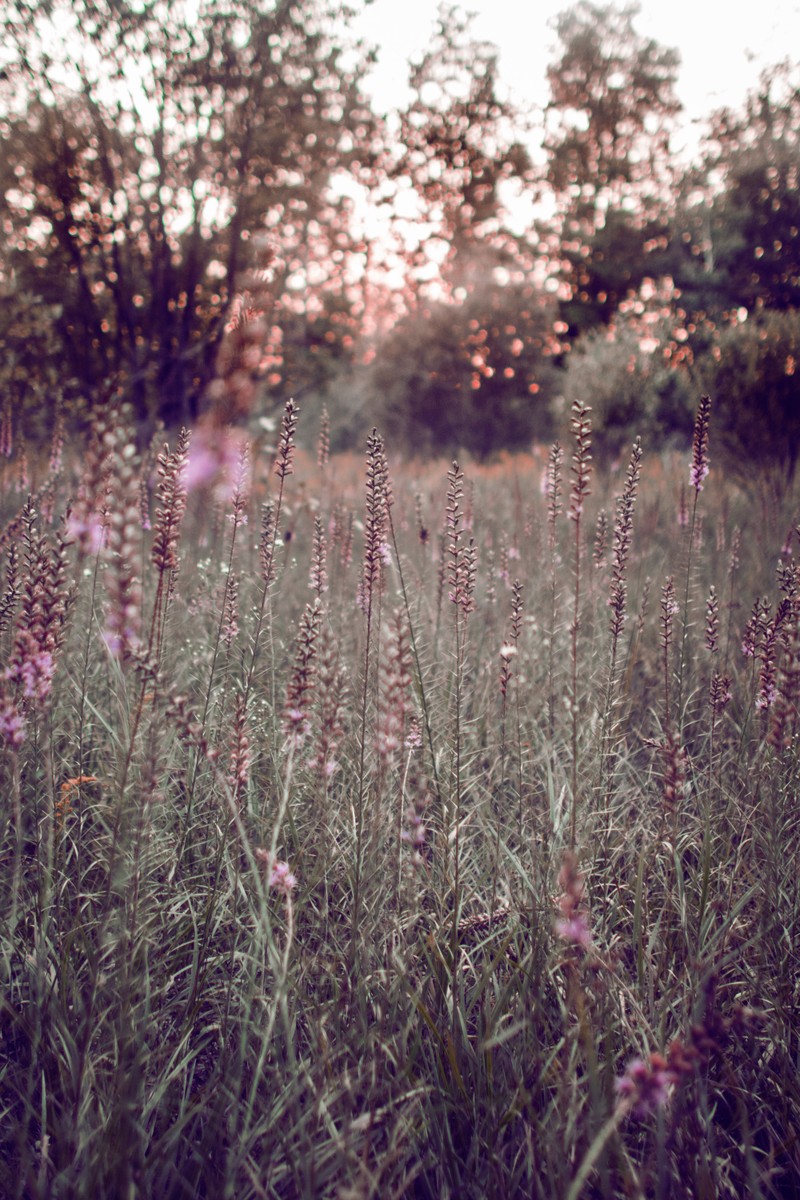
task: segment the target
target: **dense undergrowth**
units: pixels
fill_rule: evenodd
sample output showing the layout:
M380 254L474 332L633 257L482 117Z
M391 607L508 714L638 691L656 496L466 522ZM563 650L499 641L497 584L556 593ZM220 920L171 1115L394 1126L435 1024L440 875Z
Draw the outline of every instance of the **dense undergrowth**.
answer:
M590 412L575 405L572 444L492 468L390 467L379 435L369 436L365 472L328 457L323 427L317 460L295 454L292 404L272 449L203 429L139 456L122 412L95 422L88 446L53 447L49 465L18 445L2 465L2 840L0 846L0 1193L10 1197L542 1197L799 1197L800 1029L798 726L800 687L800 534L791 498L737 490L709 466L708 405L700 404L692 461L642 457L638 444L618 472L601 480L592 473Z

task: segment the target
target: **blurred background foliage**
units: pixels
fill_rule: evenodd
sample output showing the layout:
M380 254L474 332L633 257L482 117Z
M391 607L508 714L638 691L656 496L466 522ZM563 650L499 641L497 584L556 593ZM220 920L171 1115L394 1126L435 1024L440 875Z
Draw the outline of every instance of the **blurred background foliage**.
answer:
M372 54L349 34L350 10L333 0L245 0L228 11L209 0L139 4L120 0L9 0L3 7L0 64L0 389L5 409L35 432L60 405L90 407L120 393L137 407L143 429L194 421L215 405L237 423L271 415L292 395L308 410L330 409L334 446L343 447L375 422L407 453L468 452L478 459L556 435L573 398L592 405L599 459L611 463L638 432L652 448L687 438L698 393L710 390L724 455L744 475L757 463L791 483L800 447L800 400L796 368L800 280L800 68L789 62L768 70L741 109L711 112L700 148L689 164L672 150L680 109L675 90L679 56L638 29L638 7L577 0L554 23L558 44L548 74L550 101L538 118L518 111L504 96L495 47L473 39L468 18L445 6L428 50L409 66L410 101L403 112L376 112L363 87Z

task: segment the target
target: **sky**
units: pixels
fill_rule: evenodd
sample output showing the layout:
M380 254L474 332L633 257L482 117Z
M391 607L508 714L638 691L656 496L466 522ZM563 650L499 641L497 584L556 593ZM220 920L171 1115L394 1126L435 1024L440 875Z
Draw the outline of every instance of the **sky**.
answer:
M747 91L755 85L762 69L787 57L800 58L800 0L727 0L641 0L641 11L634 24L640 33L679 50L682 62L676 89L685 109L686 144L695 143L703 118L720 105L740 106ZM542 105L547 101L546 67L553 58L556 41L552 19L569 5L570 0L466 0L462 7L476 14L473 29L477 38L495 43L500 50L500 76L515 98L527 104ZM355 30L379 47L379 61L368 86L380 108L400 107L408 97L406 60L423 52L433 30L439 0L373 0L357 20Z

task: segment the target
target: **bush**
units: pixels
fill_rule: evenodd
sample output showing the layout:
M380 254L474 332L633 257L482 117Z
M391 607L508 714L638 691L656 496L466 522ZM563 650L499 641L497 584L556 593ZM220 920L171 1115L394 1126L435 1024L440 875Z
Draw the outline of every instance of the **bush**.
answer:
M744 479L752 477L753 471L775 470L780 484L789 487L794 477L800 452L800 311L791 310L784 312L769 312L758 318L725 328L717 336L709 352L697 365L703 390L713 395L715 409L715 438L730 469Z
M593 452L599 465L610 464L618 458L638 434L652 449L674 440L683 445L691 435L693 403L687 376L665 362L659 346L652 353L642 349L641 333L632 329L623 329L611 334L607 331L594 331L582 337L571 351L564 376L563 393L569 405L577 398L592 408Z
M404 317L378 351L371 379L381 426L393 440L418 454L454 454L464 449L480 462L499 450L525 447L534 439L548 439L552 432L551 404L553 365L550 302L526 289L493 285L460 304L430 303Z

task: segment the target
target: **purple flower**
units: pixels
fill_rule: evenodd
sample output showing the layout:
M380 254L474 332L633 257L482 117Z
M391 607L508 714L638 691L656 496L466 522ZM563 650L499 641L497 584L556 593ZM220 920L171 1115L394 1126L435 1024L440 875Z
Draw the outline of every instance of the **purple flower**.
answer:
M287 897L296 885L297 881L296 877L291 873L288 863L280 861L276 861L272 866L269 879L269 886Z
M270 851L260 848L255 851L255 856L258 861L264 864L265 870L268 876L268 886L288 899L297 884L296 876L291 873L289 864L284 861L278 860Z
M21 684L23 695L27 698L42 701L47 697L51 689L54 670L53 654L48 650L34 650L32 638L28 654L17 663L6 670L5 677L11 681Z
M584 913L579 912L573 916L567 919L555 921L555 930L558 937L567 942L587 950L591 947L592 941L591 933Z
M638 1057L629 1063L624 1075L616 1080L615 1088L621 1103L628 1107L636 1116L643 1117L655 1112L666 1105L669 1098L671 1086L675 1083L676 1077L664 1056L653 1052L646 1061Z
M706 460L693 464L690 470L690 485L698 491L703 490L703 482L709 473L709 466Z
M0 734L14 750L20 749L25 737L25 726L24 721L10 697L4 697L0 702Z
M695 488L696 492L703 490L703 482L709 472L709 429L711 406L711 400L707 394L701 397L696 416L693 439L692 456L692 464L690 470L690 485Z
M586 951L591 947L592 941L588 913L584 904L585 883L583 874L579 871L576 855L571 851L566 851L558 877L558 884L563 890L556 903L561 915L554 923L555 934L570 945Z
M98 553L103 545L105 537L105 527L101 515L92 511L83 518L74 514L69 517L66 524L67 536L70 540L77 541L82 552L92 554Z

